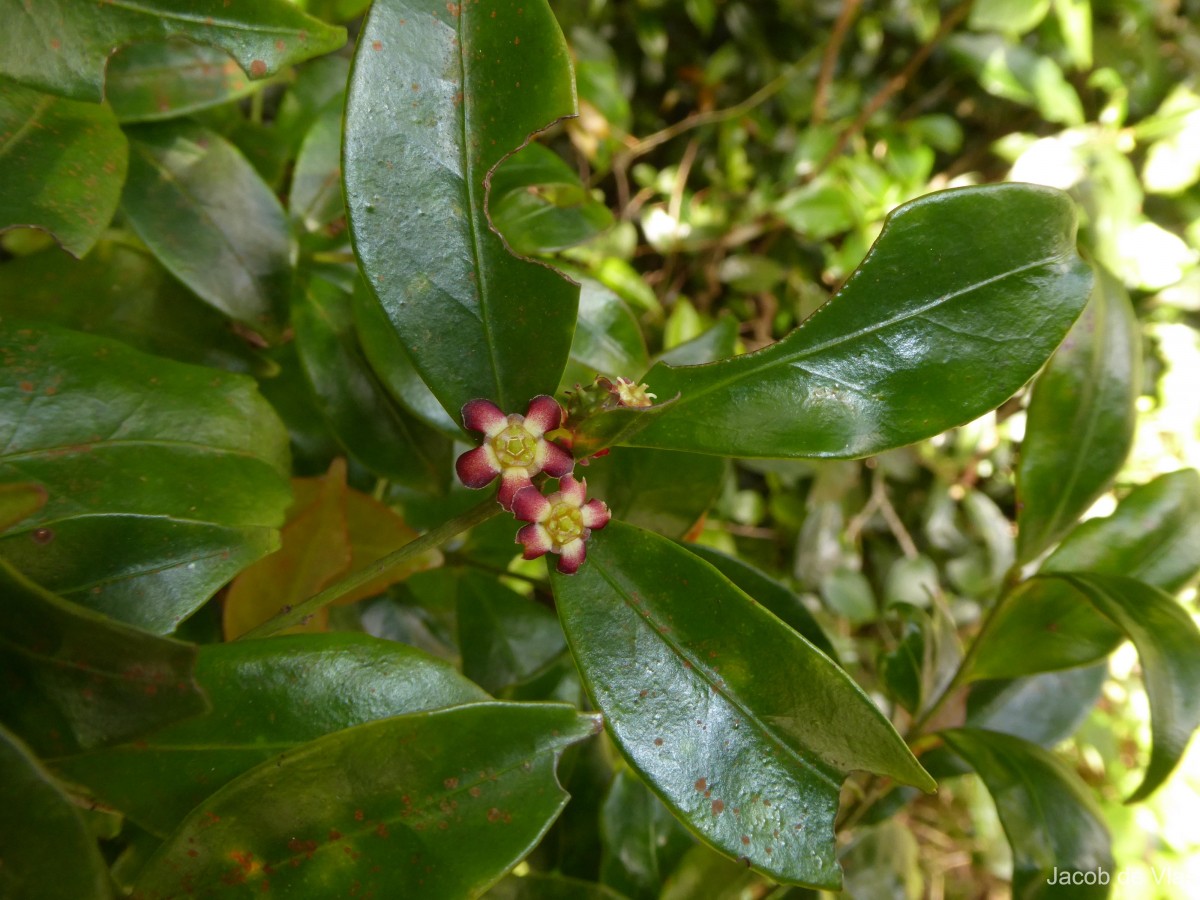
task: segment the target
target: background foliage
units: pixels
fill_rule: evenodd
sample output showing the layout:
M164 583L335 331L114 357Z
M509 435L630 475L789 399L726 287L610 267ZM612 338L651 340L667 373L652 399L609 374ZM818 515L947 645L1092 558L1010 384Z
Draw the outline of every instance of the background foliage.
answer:
M1200 715L1195 628L1200 506L1200 6L1137 0L640 1L491 5L451 53L428 37L461 15L459 5L360 0L143 2L141 12L0 0L0 406L0 894L22 897L175 896L181 888L323 897L349 865L380 879L375 890L452 897L787 897L837 882L850 897L1038 895L1055 866L1122 873L1115 896L1196 897L1200 847L1189 813L1200 801L1200 764L1184 750ZM1009 398L1060 341L1050 324L997 350L973 332L999 334L1007 294L941 322L976 366L953 377L896 364L867 408L895 427L891 441L862 421L787 429L775 395L721 391L732 368L668 371L782 343L760 360L834 384L864 352L805 362L847 327L835 311L794 333L855 271L894 207L940 189L1011 180L1066 189L1080 217L1080 250L1097 273L1089 304L1038 380ZM595 417L576 437L579 453L618 443L579 472L616 515L577 577L514 558L511 520L493 519L411 558L268 640L233 641L478 502L452 480L462 402L484 396L520 412L530 396L645 372L664 411ZM1069 259L1069 210L1044 196L993 191L918 202L840 298L869 311L881 296L939 295L989 261L1038 263L1043 240ZM708 677L756 711L773 710L783 684L826 684L840 713L811 735L779 724L805 700L737 733L756 761L775 740L812 754L820 777L773 769L750 783L731 752L728 779L684 777L652 749ZM777 789L839 841L824 857L734 862L751 840L729 814ZM711 652L638 658L673 675L674 695L604 698L635 680L594 636L622 633ZM675 575L723 601L730 618L634 600ZM900 750L876 704L907 738L939 792L920 794L927 775ZM739 706L710 712L738 729Z

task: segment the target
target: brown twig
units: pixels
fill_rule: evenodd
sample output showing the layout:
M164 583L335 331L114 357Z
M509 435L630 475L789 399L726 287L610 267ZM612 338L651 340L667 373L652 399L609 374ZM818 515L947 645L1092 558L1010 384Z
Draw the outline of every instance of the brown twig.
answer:
M812 124L817 125L824 121L827 111L827 102L829 87L832 81L837 60L849 29L861 4L861 0L844 0L843 4L824 52L817 84L814 93L811 117Z

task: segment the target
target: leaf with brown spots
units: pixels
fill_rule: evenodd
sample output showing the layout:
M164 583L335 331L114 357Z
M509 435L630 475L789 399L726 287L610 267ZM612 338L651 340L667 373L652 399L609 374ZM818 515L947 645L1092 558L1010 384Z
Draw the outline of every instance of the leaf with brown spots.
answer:
M320 738L251 770L203 802L148 862L134 886L133 900L160 900L219 891L234 884L247 896L271 895L296 900L342 896L476 898L536 845L568 800L554 773L562 750L596 733L598 720L567 705L483 703L381 719Z
M178 37L223 48L254 78L275 74L284 67L337 49L345 43L346 31L309 16L287 0L260 0L232 3L227 0L190 0L184 5L175 0L139 0L135 2L80 3L75 0L0 0L0 20L5 23L0 35L0 75L67 97L95 103L103 99L105 66L113 49L122 45Z

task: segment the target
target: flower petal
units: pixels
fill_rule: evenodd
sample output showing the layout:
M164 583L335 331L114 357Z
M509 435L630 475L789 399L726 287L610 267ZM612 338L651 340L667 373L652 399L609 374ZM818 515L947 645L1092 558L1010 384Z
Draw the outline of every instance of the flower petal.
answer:
M512 499L511 511L517 519L528 522L541 522L550 515L552 505L549 500L533 485L519 489Z
M536 437L540 437L547 432L552 431L560 427L563 417L563 409L555 399L547 395L538 395L532 399L525 417L525 425L527 430Z
M539 447L539 456L541 463L541 470L556 478L570 474L574 468L575 460L571 455L556 444L543 440Z
M459 456L456 462L456 471L463 484L469 488L478 489L485 487L494 480L496 476L501 474L501 469L491 448L485 445L468 451Z
M544 527L535 523L524 526L517 532L516 541L524 545L523 558L527 560L535 559L549 552L552 547L552 541L549 534Z
M568 575L576 573L586 558L586 542L582 539L576 539L569 542L562 547L557 564L557 568L560 573Z
M572 475L564 475L559 481L557 492L561 500L577 508L582 506L586 498L586 479L576 480Z
M581 508L582 520L586 528L593 529L601 529L606 526L611 518L611 513L606 504L598 499L593 499L584 504Z
M464 425L467 429L483 433L488 437L492 437L508 424L508 417L491 401L484 399L477 399L467 402L461 409Z
M500 504L507 510L511 510L514 499L517 493L524 488L533 486L527 470L523 468L514 467L503 469L501 477L501 484L497 498Z

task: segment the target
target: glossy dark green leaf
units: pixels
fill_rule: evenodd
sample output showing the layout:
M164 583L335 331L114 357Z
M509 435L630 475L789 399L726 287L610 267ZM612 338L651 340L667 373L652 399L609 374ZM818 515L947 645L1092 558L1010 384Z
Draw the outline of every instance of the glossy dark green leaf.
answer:
M570 391L577 383L587 386L599 375L614 379L621 376L633 378L644 372L648 364L647 351L638 321L623 301L611 290L595 280L573 274L581 283L578 317L568 363L559 386Z
M358 893L380 897L474 897L496 881L535 845L569 799L554 777L557 758L564 748L593 734L598 722L565 705L484 703L410 714L372 722L331 734L284 753L229 783L195 810L143 870L132 896L136 900L159 900L215 891L230 897L261 897L264 882L274 894L300 900Z
M300 357L318 399L319 406L341 442L360 461L375 473L411 487L436 491L444 487L450 474L450 441L426 427L397 405L374 375L357 341L350 293L314 274L299 285L291 313Z
M6 24L0 42L0 73L40 88L80 100L99 102L103 95L105 66L115 47L140 41L155 41L177 36L200 43L221 46L255 79L271 75L288 65L338 49L345 41L345 31L306 15L286 0L256 0L252 3L233 4L224 0L190 0L184 9L176 0L143 0L137 3L110 3L102 7L65 0L40 0L30 4L21 0L0 0L0 19Z
M426 0L376 0L360 36L347 101L344 165L349 222L362 269L419 372L454 419L468 400L487 397L507 411L523 411L531 396L554 392L567 359L579 290L549 268L513 256L489 225L486 202L490 173L505 156L523 145L533 132L576 110L567 46L545 0L510 0L486 6Z
M837 661L837 654L827 635L797 594L789 588L748 563L701 544L688 544L688 551L709 563L754 600L763 606L832 659Z
M24 745L12 734L0 727L0 861L0 895L15 900L105 900L112 896L107 869L96 842L75 806Z
M551 610L515 592L495 579L468 571L459 580L457 596L457 622L463 673L491 693L496 693L509 686L529 680L559 657L567 647L557 619Z
M1164 782L1179 762L1193 734L1200 725L1200 630L1186 610L1169 594L1135 579L1120 575L1064 574L1054 576L1069 582L1088 597L1098 610L1111 619L1123 630L1137 649L1150 708L1152 750L1143 781L1126 802L1136 802L1150 795Z
M1061 537L1106 489L1122 465L1132 443L1136 416L1134 402L1140 392L1141 338L1136 318L1124 288L1111 276L1101 272L1087 306L1034 385L1017 473L1018 513L1018 557L1028 562Z
M1061 340L1088 298L1092 274L1074 251L1075 216L1071 201L1059 191L1027 185L1005 184L938 192L904 205L891 214L870 253L836 297L783 341L762 350L698 368L654 367L644 379L660 397L682 396L666 415L631 440L638 445L747 457L856 457L911 443L972 419L998 405L1034 374Z
M0 231L15 226L33 226L49 231L70 254L81 258L94 245L111 220L119 202L129 159L129 145L109 107L67 100L0 80L0 217Z
M617 746L651 788L699 835L716 848L779 881L834 888L840 881L832 833L840 785L847 772L863 768L932 790L934 785L880 711L840 668L702 560L668 540L615 520L591 537L587 561L575 576L552 575L560 618L586 686Z
M0 361L13 380L0 383L0 483L39 482L50 495L46 506L0 539L0 555L46 588L119 619L159 633L171 631L242 567L273 549L289 498L286 433L250 378L145 355L109 339L5 319L0 330Z
M728 470L727 462L721 458L694 454L614 446L606 456L589 461L587 468L576 468L576 478L587 478L590 494L605 501L616 516L630 523L672 538L681 539L695 527L716 499Z
M0 485L0 534L17 523L36 512L44 506L48 499L47 491L40 484L32 483L26 484L15 483Z
M235 60L224 50L179 39L165 41L136 43L125 46L112 56L107 65L105 95L121 122L155 121L184 116L211 107L234 101L259 89L262 83L253 83Z
M349 633L293 636L204 646L196 664L196 678L212 704L211 713L164 729L137 742L53 760L56 769L158 836L167 836L192 808L237 776L283 752L330 733L380 718L488 699L486 695L448 664L402 644Z
M147 253L117 243L100 241L83 260L73 260L55 248L0 264L0 315L50 322L70 328L115 338L152 354L238 372L268 372L273 366L243 339L235 335L229 319L187 291Z
M273 192L236 148L215 132L183 121L130 128L131 150L129 173L122 208L140 237L167 269L201 298L271 340L278 337L286 320L291 281L287 219Z
M449 436L461 439L462 433L458 414L451 418L416 370L408 351L400 340L382 308L361 278L353 291L353 304L356 329L363 352L378 377L395 401L427 425Z
M682 366L701 365L730 357L734 354L738 333L738 322L734 316L726 315L721 317L710 327L695 337L677 345L659 355L655 362L677 367Z
M677 396L665 399L653 400L651 406L641 407L618 406L600 409L591 413L576 424L568 424L572 431L572 449L576 458L584 458L615 445L634 443L636 435L648 428L655 420L662 417L676 401Z
M1129 493L1110 517L1090 519L1077 527L1044 562L1040 572L1090 572L1126 575L1167 591L1178 590L1200 570L1200 474L1190 469L1163 475ZM1122 631L1067 582L1054 579L1034 579L1023 584L1005 603L982 639L971 671L979 678L1006 678L1086 664L1109 655L1122 639Z
M1050 749L1073 734L1086 718L1097 701L1108 674L1107 662L1089 666L1039 674L1008 681L987 682L974 685L968 699L967 726L1007 733Z
M572 168L553 151L539 143L530 143L502 162L492 175L488 209L492 226L500 233L513 251L526 256L551 253L589 240L612 225L613 217L608 208L597 200Z
M0 719L36 749L45 753L92 747L128 739L204 711L208 707L192 676L196 650L193 645L151 635L64 601L29 580L0 559L0 594L4 599L5 617L0 624Z
M1046 750L1010 735L974 729L956 729L940 733L945 742L978 773L992 797L1013 853L1013 894L1023 898L1108 897L1109 887L1095 884L1067 885L1047 883L1061 874L1107 872L1110 878L1114 870L1109 837L1103 816L1087 786L1065 764Z
M603 850L601 862L601 881L635 900L653 900L659 896L664 881L694 842L687 830L632 772L622 768L613 779L602 808L600 821Z
M292 218L299 221L307 231L317 231L345 215L341 182L341 148L344 95L339 95L324 108L305 136L296 159L289 197L289 208Z
M523 876L510 875L502 880L484 895L485 900L628 900L625 896L603 885L564 876L532 872Z

